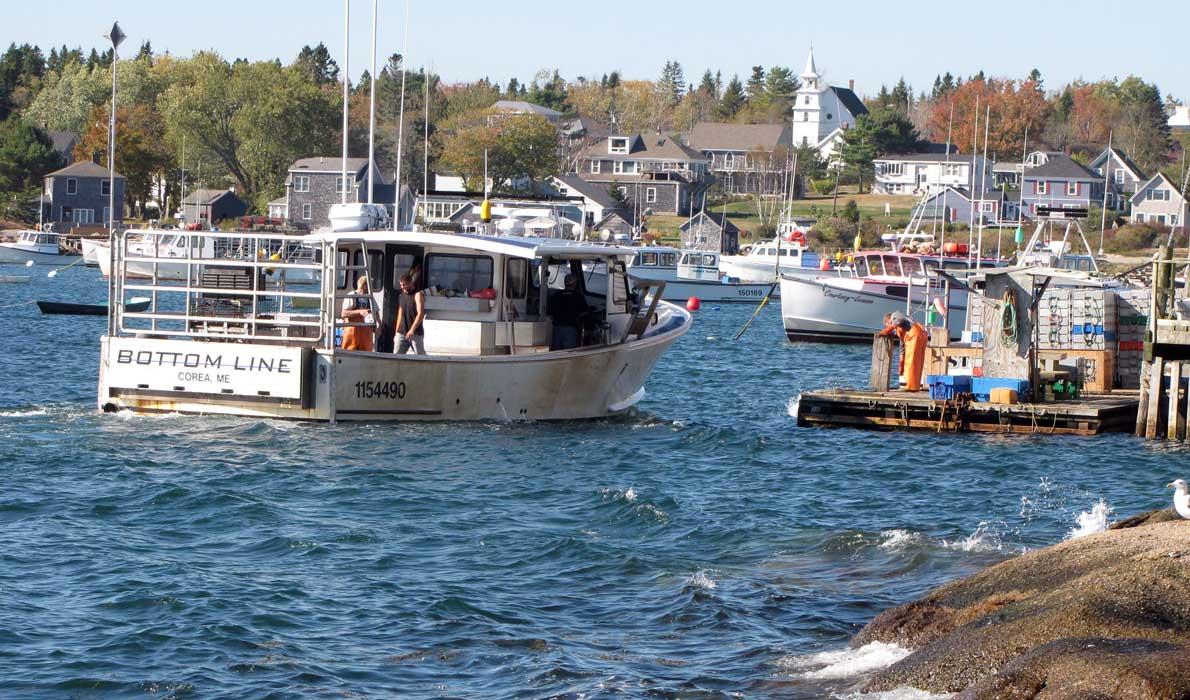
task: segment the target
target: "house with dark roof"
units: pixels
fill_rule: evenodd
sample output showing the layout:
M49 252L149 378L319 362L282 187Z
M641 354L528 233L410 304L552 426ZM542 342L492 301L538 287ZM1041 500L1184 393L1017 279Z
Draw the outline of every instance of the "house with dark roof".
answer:
M286 182L286 210L291 224L308 226L311 230L330 226L329 210L332 205L340 202L346 185L348 202L368 202L367 188L369 164L368 158L347 158L347 177L345 185L342 174L342 158L332 156L319 156L299 159L289 167ZM382 172L377 168L374 176L372 202L392 205L395 193L393 187L384 177Z
M75 162L45 176L45 192L42 203L44 221L60 223L60 227L68 230L73 226L108 225L111 193L108 169L89 160ZM123 225L125 178L117 172L114 177L115 226Z
M717 213L704 210L700 210L679 227L683 249L715 252L727 255L734 255L739 253L739 228L729 220L724 213Z
M789 123L766 124L744 124L709 122L699 122L684 138L686 144L710 158L710 170L725 191L737 194L779 194L784 190L786 177L791 166L792 127Z
M243 217L247 212L248 206L236 193L233 189L197 189L187 193L182 203L182 218L186 224L199 224L200 228L206 228L225 219Z
M73 153L79 142L79 137L77 133L66 131L48 131L47 134L51 140L53 149L60 155L63 163L70 163L73 159Z
M821 157L828 161L835 161L845 131L855 125L857 118L869 112L854 91L854 83L850 81L847 88L825 85L816 66L812 47L808 55L805 67L800 77L801 85L795 96L793 108L792 139L794 147L811 146L817 149Z
M1106 181L1108 186L1108 207L1122 212L1135 193L1151 179L1119 148L1107 148L1088 164L1088 168Z
M886 154L874 160L875 180L872 190L874 194L905 195L917 195L947 187L956 187L970 190L993 185L994 177L989 162L983 157L952 153L927 152L907 154Z
M625 215L623 205L612 197L609 186L587 181L573 173L559 176L552 176L546 179L545 184L556 195L582 198L587 218L586 227L593 228L613 211Z
M1130 218L1131 222L1172 227L1185 226L1188 213L1187 199L1182 195L1180 188L1162 173L1159 173L1138 188L1131 198L1131 214Z
M1024 170L1022 177L1022 212L1025 217L1037 218L1041 209L1043 217L1046 209L1088 209L1093 205L1101 205L1104 192L1103 180L1096 174L1064 154L1051 153L1046 155L1044 163Z
M650 211L659 214L689 215L711 182L708 157L668 136L635 134L631 135L612 135L585 148L576 159L577 175L587 182L617 188L628 203L629 210L635 214Z

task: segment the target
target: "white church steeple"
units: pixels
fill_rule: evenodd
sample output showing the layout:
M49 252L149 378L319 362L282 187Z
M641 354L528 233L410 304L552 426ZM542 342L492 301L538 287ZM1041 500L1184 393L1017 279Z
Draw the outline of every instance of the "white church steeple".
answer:
M813 49L811 44L804 69L800 77L804 85L809 84L810 87L817 88L817 84L819 77L814 58Z

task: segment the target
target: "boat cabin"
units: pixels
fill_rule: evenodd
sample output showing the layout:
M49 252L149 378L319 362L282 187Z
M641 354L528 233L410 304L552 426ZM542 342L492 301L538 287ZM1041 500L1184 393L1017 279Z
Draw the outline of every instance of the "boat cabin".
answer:
M58 233L50 232L44 232L32 230L22 231L14 247L18 247L24 250L52 254L58 254L60 245L60 237Z
M694 251L684 251L681 255L678 265L678 277L683 279L719 281L721 275L719 268L719 254L714 252Z
M393 352L401 276L409 273L425 298L424 342L427 355L476 356L550 352L553 339L552 300L561 293L570 274L591 311L581 319L579 348L623 343L634 328L639 337L638 299L630 293L626 264L636 252L632 249L548 239L414 232L324 232L287 240L272 234L203 232L188 234L190 255L181 261L164 253L150 258L131 249L154 250L153 237L176 244L173 232L150 232L141 243L121 243L114 256L114 269L127 269L132 262L149 271L146 283L113 273L113 299L123 298L125 293L151 294L155 305L144 313L115 313L113 334L126 333L303 345L325 349L338 348L345 328L364 325L375 333L375 352ZM363 295L356 293L360 277L367 275L370 288L366 303L375 311L371 322L350 322L340 317L345 302L357 303ZM189 271L175 279L152 278L151 265L184 265ZM587 286L591 270L610 283Z

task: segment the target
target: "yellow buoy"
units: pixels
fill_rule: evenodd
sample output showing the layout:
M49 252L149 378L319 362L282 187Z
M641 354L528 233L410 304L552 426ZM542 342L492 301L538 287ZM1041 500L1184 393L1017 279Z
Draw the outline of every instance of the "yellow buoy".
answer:
M490 223L492 219L491 208L491 204L489 200L485 199L481 204L480 211L482 223Z

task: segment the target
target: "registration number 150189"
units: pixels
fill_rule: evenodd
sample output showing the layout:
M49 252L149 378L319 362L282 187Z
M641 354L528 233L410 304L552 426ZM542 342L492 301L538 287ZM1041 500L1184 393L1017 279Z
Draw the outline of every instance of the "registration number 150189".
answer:
M355 383L357 398L371 399L378 398L403 399L406 394L406 386L404 382L390 381L360 381Z

